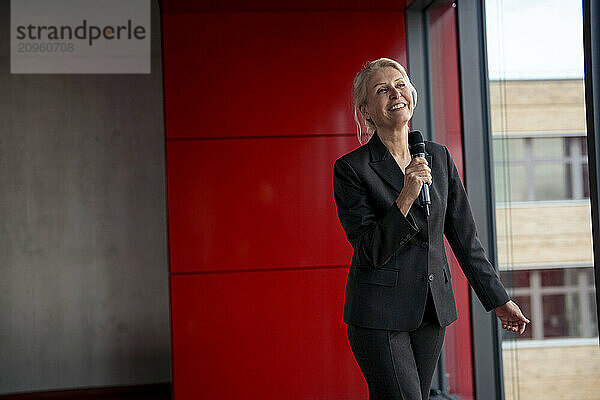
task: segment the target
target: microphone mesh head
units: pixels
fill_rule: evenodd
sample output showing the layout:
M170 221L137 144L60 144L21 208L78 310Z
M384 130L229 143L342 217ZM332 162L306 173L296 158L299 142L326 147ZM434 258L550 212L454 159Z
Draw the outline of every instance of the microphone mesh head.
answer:
M424 153L425 151L424 139L420 131L416 130L409 132L408 139L409 149L411 154Z
M424 141L422 134L419 130L414 130L408 133L408 140L409 146L413 146L414 144L419 143Z

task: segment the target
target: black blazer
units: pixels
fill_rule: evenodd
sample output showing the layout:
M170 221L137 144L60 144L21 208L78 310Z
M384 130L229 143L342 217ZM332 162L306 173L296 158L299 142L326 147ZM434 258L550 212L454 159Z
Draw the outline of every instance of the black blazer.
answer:
M340 222L354 251L347 281L343 321L369 328L409 331L417 328L421 323L426 303L428 284L431 291L439 323L445 327L457 319L457 314L443 239L445 234L469 282L487 311L504 304L510 299L497 273L488 260L478 237L469 202L455 165L446 147L433 142L425 141L426 158L432 171L430 215L428 219L417 198L406 218L394 202L402 189L404 174L376 133L368 143L338 159L334 166L334 195Z

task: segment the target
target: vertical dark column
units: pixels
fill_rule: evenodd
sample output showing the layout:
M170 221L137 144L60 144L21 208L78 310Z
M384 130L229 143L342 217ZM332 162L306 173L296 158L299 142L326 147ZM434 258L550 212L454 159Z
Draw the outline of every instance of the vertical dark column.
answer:
M596 243L600 237L599 192L600 188L599 181L600 161L598 157L600 153L600 141L597 136L600 132L600 11L600 5L597 1L583 0L584 53L585 98L586 104L586 114L589 167L590 191L594 260L596 296L596 304L600 304L600 260L600 247ZM600 308L596 307L597 321L600 329Z

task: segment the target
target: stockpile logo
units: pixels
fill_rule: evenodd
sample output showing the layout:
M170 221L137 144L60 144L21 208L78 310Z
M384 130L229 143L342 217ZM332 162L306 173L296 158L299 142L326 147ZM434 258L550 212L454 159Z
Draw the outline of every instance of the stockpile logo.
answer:
M150 73L151 50L150 45L150 0L11 0L11 73Z

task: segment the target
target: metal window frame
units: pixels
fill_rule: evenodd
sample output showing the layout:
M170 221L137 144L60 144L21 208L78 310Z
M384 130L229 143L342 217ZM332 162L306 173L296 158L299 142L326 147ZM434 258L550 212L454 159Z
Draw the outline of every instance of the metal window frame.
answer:
M600 151L600 113L600 3L592 0L582 0L583 4L584 68L586 115L588 153L588 167L590 186L590 194L594 259L596 298L596 304L600 306L600 247L596 244L600 237L599 193ZM597 307L597 324L600 332L600 307Z
M489 92L489 80L487 68L487 54L485 8L485 0L466 0L458 2L458 33L461 87L465 181L481 240L493 265L497 268L494 182L492 157L493 153ZM471 314L475 385L475 398L480 399L505 400L504 388L501 334L498 320L494 312L487 313L471 288Z
M496 247L495 216L492 153L492 141L489 105L489 95L485 30L485 7L484 0L457 0L457 41L459 64L463 142L463 153L466 190L469 194L473 215L477 223L480 239L492 263L496 264ZM475 399L504 400L501 334L496 314L486 312L471 288L470 292L471 306L471 327ZM414 0L406 11L406 22L408 67L417 87L424 89L428 100L425 107L418 108L413 116L414 125L422 128L428 133L433 132L430 75L428 52L429 47L427 31L426 10L434 1L428 0ZM437 379L438 388L445 389L444 380Z

